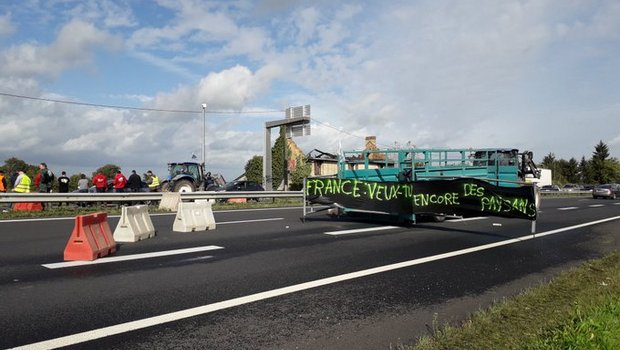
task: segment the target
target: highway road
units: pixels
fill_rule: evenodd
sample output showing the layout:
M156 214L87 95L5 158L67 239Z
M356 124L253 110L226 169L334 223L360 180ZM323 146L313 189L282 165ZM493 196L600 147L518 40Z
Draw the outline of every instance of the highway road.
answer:
M247 210L216 212L217 230L188 233L172 232L173 215L152 215L157 236L141 242L120 244L113 257L140 258L138 254L160 252L161 256L121 261L100 258L93 264L72 267L61 265L65 246L73 228L73 219L55 219L0 221L0 348L21 347L27 349L62 347L73 349L388 349L400 343L409 344L436 324L460 321L470 313L551 278L561 270L620 248L620 201L571 198L544 199L536 226L537 235L531 235L531 221L486 217L402 226L330 218L320 212L301 222L301 208ZM109 222L113 231L119 219L112 217Z

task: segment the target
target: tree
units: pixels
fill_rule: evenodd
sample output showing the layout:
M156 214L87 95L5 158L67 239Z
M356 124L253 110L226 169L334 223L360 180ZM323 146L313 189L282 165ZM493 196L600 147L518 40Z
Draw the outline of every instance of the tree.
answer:
M255 155L246 163L245 168L245 173L246 179L250 181L254 181L258 183L262 183L263 169L263 156Z
M590 161L586 160L584 155L583 157L582 155L581 161L580 161L578 166L579 182L583 184L590 184L594 182L593 179L591 168Z
M578 169L579 164L575 158L572 158L568 161L561 160L562 164L562 174L568 183L570 183L574 184L579 182Z
M296 162L296 166L292 173L290 178L291 182L290 190L300 190L303 188L303 184L304 178L307 178L311 173L311 164L307 163L305 157L302 155L297 158Z
M272 148L272 180L273 188L276 189L280 186L284 178L284 174L287 165L284 159L284 155L286 142L286 139L283 127L280 127L280 131L279 136L276 140L274 145ZM288 157L288 150L286 150Z
M93 177L97 174L101 172L102 173L109 179L113 179L116 175L120 168L119 166L112 164L107 164L99 168L93 173Z
M611 166L608 161L609 153L609 149L607 145L601 140L595 147L591 161L592 169L593 180L599 184L611 182L613 171Z
M548 155L544 157L540 165L541 165L542 168L551 169L555 166L556 159L554 154L553 153L549 153Z

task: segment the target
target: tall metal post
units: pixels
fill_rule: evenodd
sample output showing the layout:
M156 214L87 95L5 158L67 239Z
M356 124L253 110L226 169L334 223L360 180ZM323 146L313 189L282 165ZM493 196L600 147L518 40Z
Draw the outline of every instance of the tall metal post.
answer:
M266 191L273 191L272 180L273 182L272 173L272 168L271 145L271 131L270 127L266 126L265 129L265 147L263 161L263 186Z
M206 168L206 112L207 104L203 102L202 106L203 112L203 118L202 139L202 164L205 170Z

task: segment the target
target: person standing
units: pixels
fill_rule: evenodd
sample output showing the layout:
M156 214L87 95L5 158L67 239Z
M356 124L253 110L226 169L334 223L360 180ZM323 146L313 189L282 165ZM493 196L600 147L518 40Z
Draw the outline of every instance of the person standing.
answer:
M106 192L107 186L107 178L104 174L100 172L93 177L93 183L98 193Z
M52 188L53 174L48 168L46 164L47 163L42 162L39 166L41 176L40 179L40 183L38 187L38 192L43 193L47 193L51 192Z
M160 186L159 178L150 170L148 170L146 174L147 176L146 182L148 185L150 192L158 192L159 190L159 184Z
M6 193L8 188L7 181L5 174L3 170L0 170L0 193ZM2 205L3 212L7 212L11 207L11 203L4 203L6 204Z
M7 180L5 176L5 174L3 170L0 170L0 193L6 193L8 188L7 184Z
M13 189L14 192L23 193L28 193L30 192L31 180L24 172L20 170L14 184Z
M80 178L78 181L78 192L81 193L88 193L89 184L88 180L85 175L86 174L80 174Z
M66 176L66 172L62 170L61 175L58 179L58 192L61 193L68 193L69 191L69 187L70 181L69 177ZM64 202L59 203L60 206L64 205L68 205L68 203Z
M85 175L86 174L80 174L80 178L78 182L77 188L79 193L88 193L89 187L89 182ZM81 207L86 207L86 202L80 202L78 205Z
M70 178L66 176L66 172L62 170L61 175L58 179L58 191L61 193L68 193L69 191Z
M129 176L127 184L131 192L140 192L140 190L142 186L142 181L140 177L136 172L135 170L132 170L132 174Z
M121 170L118 170L113 182L114 193L115 192L124 192L124 189L127 183L127 178L122 174Z

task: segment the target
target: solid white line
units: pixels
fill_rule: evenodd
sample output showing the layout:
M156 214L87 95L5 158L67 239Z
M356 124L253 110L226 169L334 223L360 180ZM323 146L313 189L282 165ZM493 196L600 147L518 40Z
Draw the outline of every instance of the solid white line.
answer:
M589 207L594 208L598 207L602 207L606 205L604 204L592 204L594 205L589 205Z
M345 230L324 232L324 234L329 235L342 235L355 233L368 232L385 230L399 228L398 226L381 226L379 227L375 227L356 229Z
M273 221L284 220L284 218L267 218L265 219L257 219L245 220L235 221L221 222L217 222L217 225L232 224L244 223L257 222Z
M493 243L473 247L431 256L344 274L267 291L192 308L152 317L93 330L21 346L13 349L51 349L73 345L102 338L188 318L250 303L323 286L417 265L444 259L522 242L533 239L620 219L619 216L609 218L549 231L537 234L524 236Z
M557 208L557 210L565 211L566 210L571 210L578 209L578 207L565 207L561 208Z
M42 264L41 266L51 269L55 269L79 266L100 264L116 262L142 259L160 257L174 255L185 254L204 251L223 249L223 247L212 245L206 246L172 250L147 253L122 256L105 257L91 261L71 261L56 263Z

